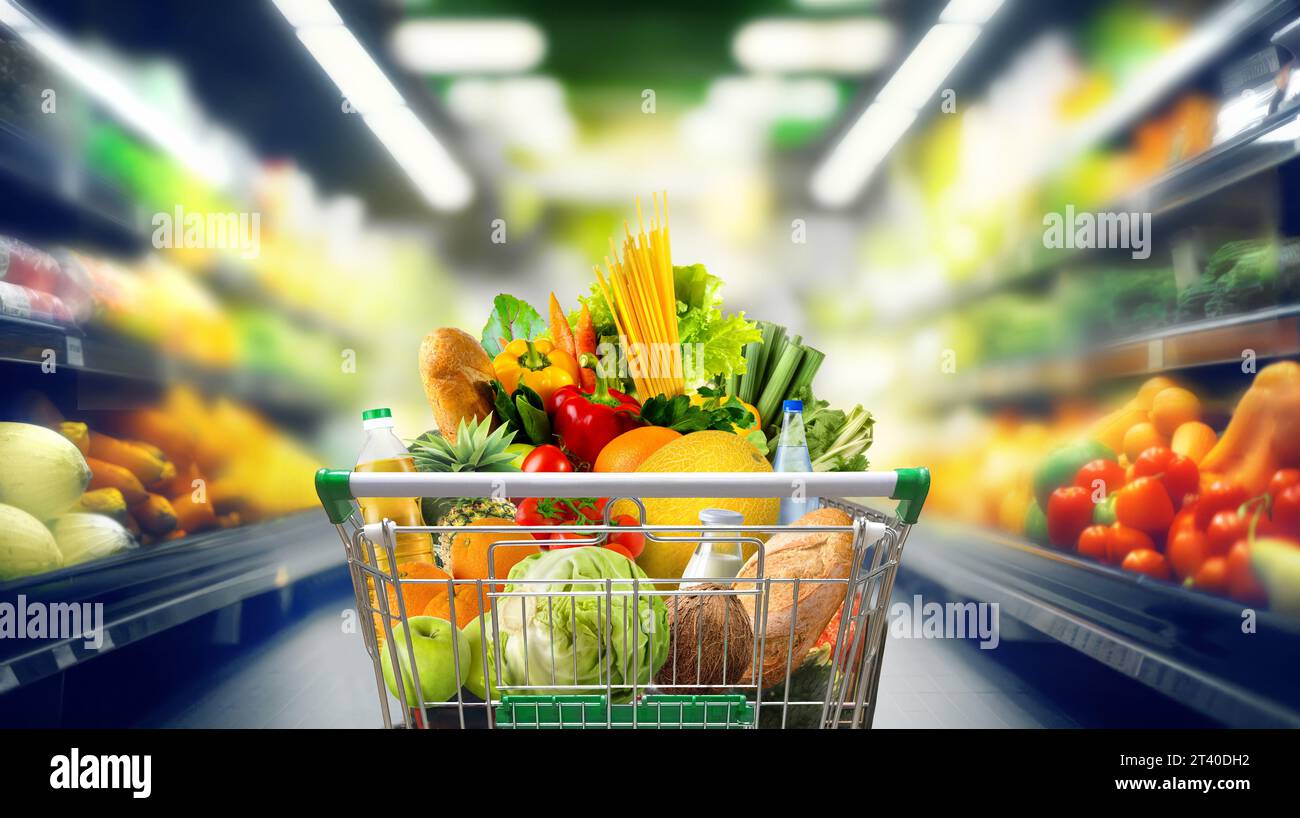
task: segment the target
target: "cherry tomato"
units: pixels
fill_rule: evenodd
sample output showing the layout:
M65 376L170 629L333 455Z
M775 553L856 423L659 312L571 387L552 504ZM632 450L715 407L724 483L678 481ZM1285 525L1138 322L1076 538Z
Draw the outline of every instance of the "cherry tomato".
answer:
M1091 524L1093 509L1090 491L1077 486L1057 488L1050 494L1047 511L1048 533L1051 544L1058 548L1069 549L1075 544L1081 532Z
M1227 555L1227 594L1234 599L1245 603L1262 605L1267 602L1267 593L1258 581L1250 564L1250 544L1245 540L1240 540L1232 546Z
M602 523L604 510L609 498L575 498L564 501L570 511L570 519L576 520L580 517L594 523Z
M1136 550L1155 550L1155 546L1150 536L1143 531L1117 523L1111 527L1110 537L1108 543L1107 562L1117 565L1121 565L1129 553Z
M634 558L630 551L621 544L613 542L608 542L605 547L628 558L629 560L633 560Z
M537 447L526 456L521 466L521 472L574 472L573 465L559 447L550 444Z
M1215 480L1202 493L1198 502L1195 522L1197 529L1206 529L1214 515L1220 511L1235 510L1250 497L1247 491L1239 482L1231 480Z
M1212 556L1224 556L1237 541L1246 537L1248 523L1248 519L1240 514L1235 510L1226 510L1215 513L1206 528L1206 535L1207 553Z
M623 533L614 533L609 536L608 543L611 547L616 545L627 551L630 558L635 559L640 556L644 549L645 538L643 533L631 531ZM618 526L639 526L638 520L630 515L617 515L611 522Z
M1136 477L1156 477L1164 486L1171 500L1176 508L1181 508L1187 496L1196 493L1199 487L1199 470L1194 461L1167 448L1161 447L1152 447L1145 450L1134 463L1134 473Z
M1275 527L1283 533L1295 536L1300 536L1300 483L1286 487L1273 497L1272 520Z
M1175 510L1172 502L1162 483L1151 477L1138 477L1117 494L1115 511L1118 523L1150 533L1163 535L1168 529L1173 521Z
M1175 532L1171 527L1170 537L1166 549L1166 555L1176 576L1182 579L1194 576L1205 562L1208 556L1208 547L1206 535L1192 527Z
M514 522L521 526L553 526L561 524L562 520L553 504L555 500L548 498L525 498L518 503ZM551 535L547 533L534 533L533 536L538 539L548 539Z
M1199 506L1199 501L1193 501L1184 505L1176 514L1169 530L1169 538L1171 539L1178 534L1187 531L1193 531L1197 530L1195 520L1196 512Z
M1077 544L1077 550L1079 554L1103 563L1107 561L1112 530L1109 526L1101 525L1092 525L1085 529L1079 536Z
M1170 570L1166 557L1153 549L1137 549L1128 553L1121 566L1123 570L1131 571L1149 576L1156 579L1167 580L1171 578Z
M1228 565L1226 557L1219 556L1217 557L1210 557L1205 560L1194 576L1192 585L1195 589L1217 594L1226 594L1228 586Z
M1267 493L1276 500L1279 495L1286 489L1300 484L1300 469L1292 468L1285 468L1277 471L1271 478L1267 488Z
M1113 460L1101 459L1096 459L1087 463L1077 471L1073 485L1086 489L1092 496L1100 487L1103 498L1123 487L1125 483L1125 469Z

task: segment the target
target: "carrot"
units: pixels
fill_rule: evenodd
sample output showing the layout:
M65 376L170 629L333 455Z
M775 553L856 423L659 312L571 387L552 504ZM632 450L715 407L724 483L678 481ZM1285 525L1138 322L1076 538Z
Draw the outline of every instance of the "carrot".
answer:
M92 457L87 457L86 461L92 472L92 479L88 489L116 488L121 492L127 505L132 506L145 500L148 495L138 478L129 469Z
M156 494L148 494L145 500L132 506L130 511L144 531L160 536L166 534L177 528L177 515L171 504L166 498Z
M149 485L157 482L169 473L174 475L174 465L170 471L165 469L165 465L171 465L140 447L98 432L91 432L89 436L89 452L90 456L127 469L144 485Z
M187 492L172 498L171 504L176 514L178 527L190 532L197 532L217 525L217 519L211 503L206 500L200 503L193 500L193 492Z
M145 441L161 449L177 466L178 470L188 466L193 457L195 442L193 433L173 418L160 410L152 409L136 409L113 419L114 429L125 438Z
M587 305L583 303L580 311L577 332L575 338L576 353L579 358L585 353L595 356L596 352L596 337L590 313ZM591 369L582 366L580 370L582 391L590 393L595 389L596 383L595 372Z
M172 531L163 537L162 538L163 541L169 541L181 539L187 536L190 533L183 529L178 528Z
M575 342L573 333L554 293L550 294L550 328L553 342L559 348L576 358Z

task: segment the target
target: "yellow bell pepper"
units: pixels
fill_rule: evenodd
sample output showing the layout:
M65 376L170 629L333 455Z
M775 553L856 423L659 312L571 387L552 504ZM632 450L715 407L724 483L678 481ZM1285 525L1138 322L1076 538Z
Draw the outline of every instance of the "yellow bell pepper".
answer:
M545 403L556 390L564 386L577 384L579 380L579 368L573 357L563 350L556 348L552 342L546 339L528 340L515 338L493 360L494 373L508 394L513 394L520 384L527 386L539 395Z

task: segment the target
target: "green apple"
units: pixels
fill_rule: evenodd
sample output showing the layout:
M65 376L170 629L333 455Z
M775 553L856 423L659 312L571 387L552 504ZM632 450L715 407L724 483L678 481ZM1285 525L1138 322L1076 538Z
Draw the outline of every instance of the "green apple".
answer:
M513 466L521 470L523 461L533 450L535 446L524 443L514 443L507 446L505 451L516 456L510 461Z
M1251 566L1267 592L1270 608L1280 612L1300 615L1300 549L1290 540L1274 538L1260 538L1253 543L1250 553Z
M465 668L471 656L469 642L465 635L447 620L430 616L417 616L409 619L411 641L424 703L442 703L452 698L466 677ZM404 627L394 625L392 640L386 640L381 650L381 659L384 677L391 693L400 700L395 680L390 643L396 642L398 661L402 672L406 704L411 707L418 706L411 669L412 650L408 649ZM453 649L453 641L459 654L461 673L457 675Z
M496 677L495 650L493 643L490 620L485 616L474 618L462 631L470 646L470 661L466 673L465 687L472 693L485 701L489 700L483 665L483 650L486 649L487 663L487 673L492 679L490 699L499 699L498 681ZM482 632L486 627L486 635ZM503 632L502 640L506 639Z

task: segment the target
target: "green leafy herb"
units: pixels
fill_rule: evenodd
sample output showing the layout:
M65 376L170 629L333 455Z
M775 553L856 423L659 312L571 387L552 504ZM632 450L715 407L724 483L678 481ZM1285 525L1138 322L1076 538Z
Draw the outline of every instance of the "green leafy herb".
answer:
M734 427L749 428L755 421L754 415L735 397L722 397L720 391L704 387L699 393L714 400L707 400L704 405L693 405L685 394L669 398L664 395L656 396L642 403L641 418L652 425L668 427L684 434L697 431L710 430L734 431Z
M506 294L498 294L494 300L493 307L481 336L481 344L491 357L500 354L505 344L517 338L532 340L547 332L547 323L535 309L526 302Z
M549 419L544 410L542 399L535 391L523 384L519 385L514 395L508 395L500 381L493 381L494 407L508 428L519 437L535 445L542 445L551 442L551 429Z

